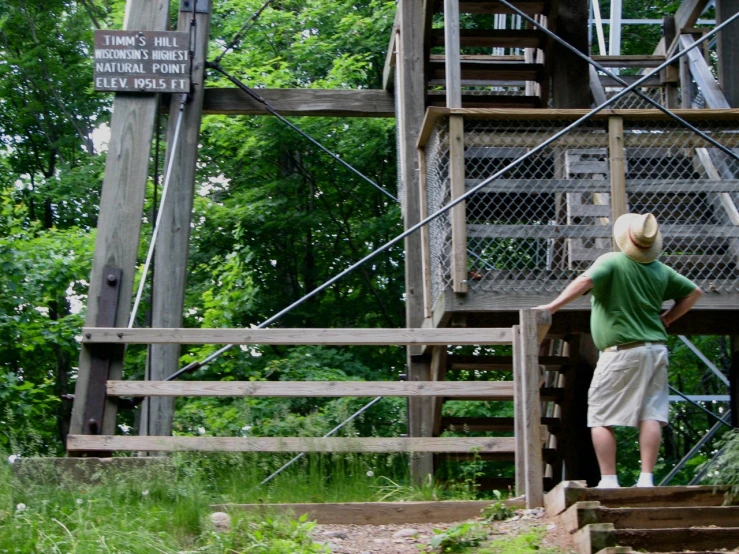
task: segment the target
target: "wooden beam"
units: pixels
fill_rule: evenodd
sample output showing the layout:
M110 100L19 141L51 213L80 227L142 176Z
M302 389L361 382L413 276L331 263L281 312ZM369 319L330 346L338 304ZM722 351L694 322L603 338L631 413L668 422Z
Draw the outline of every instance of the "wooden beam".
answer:
M466 201L462 201L451 209L451 220L452 248L451 257L453 289L455 293L466 294L468 290L467 279L467 218ZM465 146L464 121L462 116L449 116L449 166L450 192L451 200L455 200L465 193L465 165L464 150Z
M733 107L739 107L739 74L736 70L736 56L739 51L739 22L736 21L717 35L717 48L719 85L728 103ZM716 0L716 23L720 24L739 11L739 0Z
M68 435L68 451L98 451L105 452L128 451L196 451L209 452L220 451L243 452L398 452L411 453L415 452L460 453L476 452L487 453L511 453L514 449L514 439L505 437L482 437L404 438L352 437L348 438L298 437L257 438L225 437L151 436L147 437L92 435Z
M116 325L127 326L130 312L129 300L132 295L146 187L151 151L151 142L158 105L158 95L117 93L114 100L110 126L111 136L102 187L100 209L85 320L86 325L95 325L100 307L99 300L103 285L105 266L120 268L122 272L119 294L121 301L116 314ZM169 23L169 0L127 0L124 30L165 30ZM84 344L80 352L78 376L76 383L73 410L70 423L70 433L84 433L84 417L91 363L91 353ZM107 402L103 424L104 432L115 433L117 405ZM122 354L111 359L109 374L113 379L122 375L123 358Z
M504 13L509 14L516 13L496 0L460 0L459 5L459 10L462 13L479 14ZM517 8L529 15L533 15L547 13L549 8L550 2L547 0L516 0L515 4Z
M449 370L495 371L512 371L513 365L513 361L512 356L478 356L450 355L448 359ZM539 356L538 363L544 366L549 370L556 370L568 364L569 358L561 356Z
M215 511L245 511L269 514L277 512L296 517L307 515L307 520L322 524L361 525L391 525L436 522L455 522L480 516L481 511L493 502L487 499L479 501L443 501L395 502L276 504L219 504L210 506ZM510 507L524 507L521 501L505 500L504 504Z
M519 311L521 320L520 333L521 372L520 379L521 387L516 389L521 393L521 408L524 421L523 425L524 437L523 446L525 450L524 458L525 464L524 484L527 508L543 507L543 480L544 476L541 445L542 445L541 420L541 401L539 393L541 372L538 363L538 325L536 312L530 308Z
M394 22L386 55L385 63L383 69L383 90L391 92L394 90L395 82L395 73L397 49L396 48L399 32L399 22L400 12L396 10Z
M694 48L684 55L688 57L690 70L692 75L701 91L709 108L716 109L729 109L730 106L723 94L705 59L701 54L700 49ZM696 43L692 36L683 34L679 38L681 48L684 50Z
M444 40L445 56L442 62L445 68L445 88L447 92L446 96L448 108L461 108L461 79L460 46L459 0L443 0L444 4ZM437 62L440 60L432 60Z
M626 169L626 163L624 129L624 122L622 117L614 116L608 120L609 128L609 154L610 188L611 199L610 206L610 227L614 224L618 217L628 212L628 208L625 183ZM617 244L612 241L614 251L619 251Z
M541 46L544 41L545 34L541 31L530 29L520 30L506 29L502 30L494 29L460 29L460 45L462 48L475 47L480 47L491 48L495 47L514 48L537 48ZM437 47L444 46L444 29L433 29L431 33L431 46Z
M286 116L351 117L370 117L391 118L395 116L393 95L389 91L366 89L361 90L339 89L259 89L255 91L280 114ZM210 115L270 115L264 106L240 89L234 88L205 88L203 112ZM163 107L165 112L170 110L166 103Z
M474 398L488 397L492 400L511 400L513 396L513 381L459 381L455 382L433 381L380 382L366 381L309 381L303 382L235 381L108 381L107 388L109 396L164 396L175 397L179 396L266 397L373 397L377 396Z
M161 269L152 274L151 326L156 327L182 327L183 311L188 268L189 247L196 172L200 142L200 133L204 95L205 69L210 32L211 13L196 13L193 28L193 15L191 11L180 10L177 30L187 32L194 28L193 47L194 53L191 76L193 92L184 106L181 128L176 144L175 137L178 118L174 114L169 119L165 160L174 158L171 168L168 195L160 207L161 222L153 262L154 266ZM141 410L140 435L171 435L174 412L174 401L168 398L146 399L146 406ZM157 380L167 378L180 368L180 344L167 344L163 345L152 345L147 354L148 379Z
M460 328L438 329L407 328L389 329L259 329L153 328L105 328L85 327L83 331L83 343L153 344L253 344L294 345L459 345L511 344L512 336L511 329L464 329Z

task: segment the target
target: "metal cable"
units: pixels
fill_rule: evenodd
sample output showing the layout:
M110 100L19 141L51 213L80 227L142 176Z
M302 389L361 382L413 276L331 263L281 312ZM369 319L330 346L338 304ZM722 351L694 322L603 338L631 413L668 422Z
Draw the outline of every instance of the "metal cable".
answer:
M215 59L214 63L219 64L220 62L227 53L234 48L239 41L241 41L254 25L261 14L274 0L267 0L258 11L254 13L234 36L219 56Z
M399 202L397 198L345 161L325 147L315 139L302 130L276 111L268 102L252 89L226 71L217 63L212 63L207 66L214 69L222 74L239 88L265 107L268 112L316 146L333 159L358 176L363 179L395 202Z
M393 246L471 196L484 187L543 150L549 145L590 119L598 113L630 92L642 83L704 42L721 30L739 18L738 12L693 43L690 47L683 50L609 99L530 150L525 154L507 165L482 181L446 205L409 228L350 266L315 289L258 325L257 329L265 328L273 323L292 310L331 286L336 282L362 265ZM189 364L167 378L166 381L174 380L184 373L198 369L209 363L236 345L227 345L200 361Z
M378 396L370 402L365 405L338 425L328 432L321 438L326 438L332 435L348 423L360 415L384 397ZM304 456L305 456L305 452L301 452L263 480L258 486L264 485L288 467Z
M506 0L500 0L501 4L514 11L527 21L556 41L603 73L612 78L622 85L627 86L627 82L618 75L608 70L603 66L586 55L528 15ZM717 148L739 162L739 154L721 144L691 124L638 89L632 91L653 106L675 121L686 127Z
M691 399L686 395L671 385L669 385L669 389L673 392L680 396L686 401L692 405L698 408L711 417L722 423L726 424L729 428L733 428L730 423L725 422L722 418L712 412Z
M182 94L170 156L164 182L160 204L160 208L157 214L147 255L135 300L127 327L132 329L136 317L145 285L147 273L152 260L163 212L163 207L168 191L176 150L179 140L179 136L184 116L184 109L187 102L187 94Z

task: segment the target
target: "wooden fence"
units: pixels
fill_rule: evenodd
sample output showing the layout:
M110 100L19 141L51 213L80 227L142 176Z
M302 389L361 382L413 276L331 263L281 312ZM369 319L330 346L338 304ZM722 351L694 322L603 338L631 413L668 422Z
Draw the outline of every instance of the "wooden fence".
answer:
M329 438L275 437L110 436L92 434L67 436L67 450L73 454L125 451L350 452L465 453L474 452L516 454L516 490L525 494L527 507L543 506L543 465L538 344L548 328L548 314L528 309L520 312L520 324L509 328L385 329L156 329L84 328L82 341L100 350L101 356L109 345L148 344L393 345L447 346L452 345L513 345L513 381L494 382L482 381L454 382L438 381L386 382L300 382L126 381L108 380L106 390L107 396L201 396L320 397L361 396L438 397L485 400L513 400L515 408L515 437L417 437L387 438L373 437Z

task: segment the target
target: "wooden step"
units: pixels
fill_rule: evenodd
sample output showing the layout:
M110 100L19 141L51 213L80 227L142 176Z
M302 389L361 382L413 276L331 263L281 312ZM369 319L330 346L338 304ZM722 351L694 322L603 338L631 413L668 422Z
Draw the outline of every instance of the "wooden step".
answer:
M512 356L483 356L449 355L447 359L448 366L448 370L500 371L510 371L512 368ZM547 370L557 370L568 367L569 362L569 358L558 356L539 356L539 365L544 365Z
M462 108L494 108L498 109L511 108L525 108L536 109L542 107L541 99L537 96L518 95L472 94L462 94ZM446 93L428 93L428 105L436 107L446 107Z
M462 453L458 452L442 453L435 454L435 464L444 460L457 462L482 460L483 461L506 461L515 462L515 452L510 452L500 451L498 452L468 452ZM555 449L549 448L542 448L542 458L547 463L553 463L557 458L557 453Z
M509 29L500 30L496 29L460 29L460 44L461 48L474 47L480 47L491 48L495 47L512 48L542 48L546 37L542 31L530 29L517 30ZM441 47L445 46L445 29L432 29L431 36L431 46Z
M473 81L494 84L498 82L519 80L528 81L540 81L544 75L544 65L535 63L496 61L481 61L464 61L460 63L462 81ZM429 73L430 84L444 81L446 76L445 71L445 62L441 60L434 60L429 63L430 68Z
M472 14L515 13L506 6L495 0L460 0L459 5L459 12ZM551 3L549 0L515 0L510 3L528 15L544 14L548 13ZM434 6L435 12L443 12L443 0L436 0Z
M600 502L594 501L576 502L561 515L561 521L564 528L572 534L586 525L594 523L612 523L616 529L626 529L630 528L649 529L704 527L736 527L739 523L739 506L666 506L643 508L609 508L601 506Z
M627 546L639 551L654 552L661 552L733 549L739 547L739 527L674 529L670 528L650 529L615 529L612 523L588 524L575 533L575 541L581 554L595 554L604 548L618 546Z
M514 417L443 417L441 421L442 428L447 431L464 432L510 432L514 431ZM546 426L550 432L554 432L560 428L560 419L552 417L541 417L542 425Z
M548 515L552 517L561 513L577 502L588 501L599 501L602 506L615 508L624 507L657 507L677 503L693 506L721 506L724 501L724 494L728 487L698 486L658 487L644 488L625 487L616 489L606 489L588 488L584 481L563 481L549 493L545 496L544 503Z

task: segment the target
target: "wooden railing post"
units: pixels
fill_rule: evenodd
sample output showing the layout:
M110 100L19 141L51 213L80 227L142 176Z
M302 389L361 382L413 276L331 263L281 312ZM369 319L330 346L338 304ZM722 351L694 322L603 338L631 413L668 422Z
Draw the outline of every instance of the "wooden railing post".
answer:
M519 384L516 388L517 399L520 406L517 410L517 415L522 415L523 438L522 442L523 450L521 455L517 454L518 460L523 459L524 465L524 487L527 508L531 508L543 506L543 470L541 424L540 383L540 372L538 360L538 331L537 312L532 309L520 310L520 318L519 337L513 339L520 341L519 352L519 363L520 379Z
M623 117L619 116L611 116L608 121L609 123L609 155L610 177L611 199L611 225L613 225L618 217L628 212L625 185L626 165L624 141L624 130ZM614 251L618 251L618 247L614 240L613 245Z

